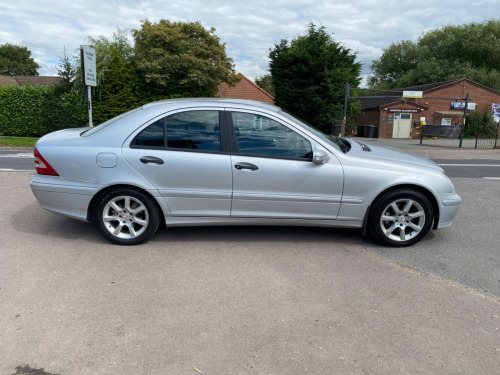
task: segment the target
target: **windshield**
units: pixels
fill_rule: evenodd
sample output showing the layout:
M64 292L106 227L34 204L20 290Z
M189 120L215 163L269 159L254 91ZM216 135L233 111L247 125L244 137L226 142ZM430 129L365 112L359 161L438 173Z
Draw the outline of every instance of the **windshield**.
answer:
M282 110L281 113L283 116L289 119L298 124L315 135L322 140L339 150L345 153L349 151L351 147L350 143L346 140L342 138L335 136L326 134L316 128L297 118Z
M87 129L80 134L81 135L79 136L86 137L90 136L100 131L121 119L136 111L140 110L140 108L137 108L112 118L101 124L97 126L90 128Z

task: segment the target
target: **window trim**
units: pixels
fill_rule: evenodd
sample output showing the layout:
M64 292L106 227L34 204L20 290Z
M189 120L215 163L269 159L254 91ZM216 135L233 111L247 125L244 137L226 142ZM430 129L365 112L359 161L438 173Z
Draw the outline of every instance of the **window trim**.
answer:
M188 108L186 109L158 116L163 123L163 147L157 146L153 146L137 145L133 144L137 137L147 128L159 120L158 119L154 119L149 122L143 127L138 130L136 134L129 143L129 148L136 149L155 150L159 150L181 152L209 153L212 154L228 154L230 146L229 145L230 141L227 132L226 119L224 110L209 108ZM195 111L207 111L218 112L219 124L220 150L206 150L182 148L168 147L168 137L166 125L166 121L167 117L186 112L193 112Z

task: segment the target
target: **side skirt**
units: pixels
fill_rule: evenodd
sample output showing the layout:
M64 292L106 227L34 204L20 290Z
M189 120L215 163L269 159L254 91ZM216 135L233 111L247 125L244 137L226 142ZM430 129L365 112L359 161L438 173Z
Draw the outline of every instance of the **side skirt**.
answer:
M169 216L164 218L167 226L175 227L188 226L215 226L236 225L242 226L247 225L252 226L302 226L321 227L344 228L362 228L364 222L360 221L347 221L325 220L286 219L252 218L209 217L175 217Z

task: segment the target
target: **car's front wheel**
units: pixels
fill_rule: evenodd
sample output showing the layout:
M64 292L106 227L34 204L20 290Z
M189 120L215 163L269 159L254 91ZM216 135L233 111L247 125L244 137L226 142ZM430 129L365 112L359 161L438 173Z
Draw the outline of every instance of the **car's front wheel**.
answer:
M412 245L419 241L427 234L431 227L433 219L433 208L427 197L418 191L409 189L401 189L388 192L378 199L373 206L370 217L369 226L372 236L379 242L385 245L402 247Z
M160 220L160 212L155 202L147 195L140 191L128 188L118 188L110 191L104 194L98 201L96 207L96 216L99 228L103 235L113 242L122 245L133 245L141 243L148 239L155 233L158 228Z

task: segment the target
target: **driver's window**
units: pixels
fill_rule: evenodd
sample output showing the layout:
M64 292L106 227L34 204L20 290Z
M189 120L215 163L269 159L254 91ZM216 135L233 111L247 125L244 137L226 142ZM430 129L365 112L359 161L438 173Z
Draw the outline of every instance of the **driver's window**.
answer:
M260 156L277 157L312 160L312 148L309 141L286 126L272 119L260 115L248 113L232 112L232 119L235 130L239 153Z

